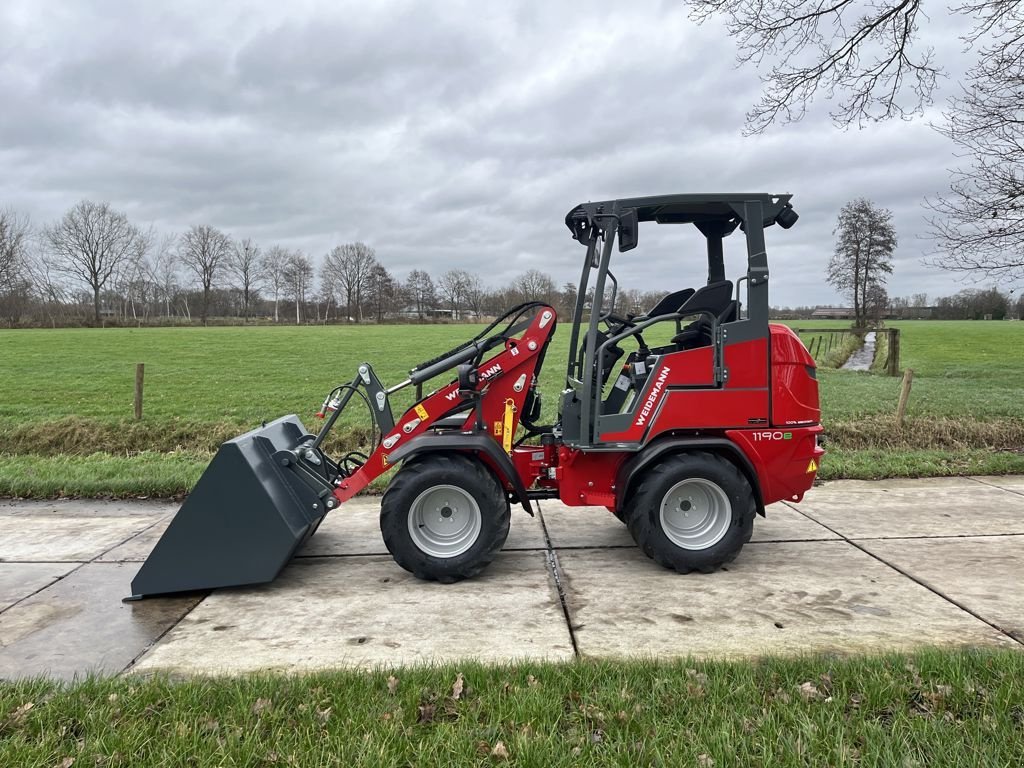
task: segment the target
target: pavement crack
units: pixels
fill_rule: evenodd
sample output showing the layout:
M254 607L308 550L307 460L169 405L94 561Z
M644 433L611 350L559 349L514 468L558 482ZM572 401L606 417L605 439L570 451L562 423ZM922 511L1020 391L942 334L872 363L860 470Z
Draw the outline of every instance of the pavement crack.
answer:
M993 488L1018 495L1024 496L1024 491L1019 491L1015 489L1004 487L980 478L972 477L972 480L987 487Z
M568 603L567 595L564 586L557 554L552 544L550 537L539 501L537 501L538 516L542 529L546 545L546 562L555 584L564 618L573 649L573 653L576 658L581 657Z
M877 561L890 568L993 629L1018 644L1024 646L1024 640L1014 632L1003 627L989 619L920 578L916 577L909 572L880 556L870 551L856 541L848 538L835 529L805 513L789 502L782 502L787 506L808 519L836 534L842 540Z

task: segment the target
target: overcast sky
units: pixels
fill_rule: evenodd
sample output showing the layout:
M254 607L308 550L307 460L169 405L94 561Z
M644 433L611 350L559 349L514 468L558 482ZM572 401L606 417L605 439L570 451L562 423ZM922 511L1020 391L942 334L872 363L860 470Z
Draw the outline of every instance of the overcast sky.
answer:
M173 3L5 0L0 10L0 205L29 214L35 224L49 223L80 199L106 200L139 222L169 233L207 222L237 237L304 249L318 258L336 244L362 239L400 279L412 268L473 270L494 286L531 267L549 272L560 282L577 279L583 252L564 228L563 216L577 202L638 195L709 191L791 193L801 221L790 231L768 230L773 305L824 304L840 300L823 281L839 207L864 195L893 211L900 242L889 294L949 294L962 287L950 276L919 264L928 247L921 198L943 191L954 159L951 145L921 120L840 131L827 118L827 103L798 125L777 127L759 138L741 137L744 115L761 88L755 70L735 68L733 43L718 25L695 26L680 2L623 2L330 2L246 3L179 0ZM624 286L650 289L700 284L704 269L701 245L678 228L647 226L637 250L620 255L616 272ZM958 51L951 22L938 15L929 32L943 57Z

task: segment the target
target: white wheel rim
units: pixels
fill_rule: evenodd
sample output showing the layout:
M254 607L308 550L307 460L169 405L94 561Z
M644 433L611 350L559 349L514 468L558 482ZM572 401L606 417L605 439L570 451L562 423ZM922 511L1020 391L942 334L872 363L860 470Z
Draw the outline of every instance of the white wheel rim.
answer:
M674 485L664 496L660 508L660 523L663 532L672 543L683 549L695 551L708 549L722 540L731 525L732 513L730 500L722 488L712 481L701 478L689 478Z
M436 485L420 493L412 503L408 516L408 528L411 539L418 549L428 555L439 558L452 558L467 552L479 538L482 525L482 517L479 506L474 498L462 488L452 485Z

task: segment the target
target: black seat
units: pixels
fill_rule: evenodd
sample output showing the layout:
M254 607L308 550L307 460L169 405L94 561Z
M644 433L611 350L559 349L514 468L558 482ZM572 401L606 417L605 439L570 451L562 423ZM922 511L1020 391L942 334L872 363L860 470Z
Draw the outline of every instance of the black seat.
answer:
M656 305L642 315L638 316L632 319L643 320L650 319L674 313L682 307L696 292L693 288L687 288L668 294L658 301Z
M732 298L733 283L726 280L711 283L696 291L692 297L680 308L679 313L683 316L697 314L701 315L672 338L672 343L679 349L690 349L710 345L713 340L713 331L715 324L735 321L739 305Z

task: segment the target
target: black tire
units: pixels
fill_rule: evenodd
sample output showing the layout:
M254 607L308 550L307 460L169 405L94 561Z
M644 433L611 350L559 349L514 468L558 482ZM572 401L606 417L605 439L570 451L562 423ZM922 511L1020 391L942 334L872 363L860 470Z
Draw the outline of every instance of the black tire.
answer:
M490 470L478 461L458 454L434 453L410 460L403 465L392 480L382 499L380 525L384 541L394 560L402 567L420 579L451 583L476 576L490 563L501 549L508 535L511 515L507 497L501 485ZM417 499L429 500L427 494L440 487L458 489L451 492L455 498L472 507L471 498L479 513L479 529L465 550L442 556L424 550L432 544L430 533L416 533L422 540L418 543L410 528L423 529L424 525L416 525ZM437 543L438 548L456 545ZM453 510L445 507L450 517ZM424 501L417 507L422 511Z
M745 476L733 463L718 455L705 452L693 452L668 456L646 472L626 502L624 514L631 535L643 552L661 565L681 573L698 572L709 573L734 560L742 548L751 538L756 507L754 493ZM712 507L719 510L704 543L697 527L693 533L664 527L662 509L665 503L669 521L691 506L675 508L673 501L689 489L695 490L698 498L693 507L700 523L712 519L706 510ZM687 546L681 546L676 541L685 541ZM680 504L691 504L684 499Z

